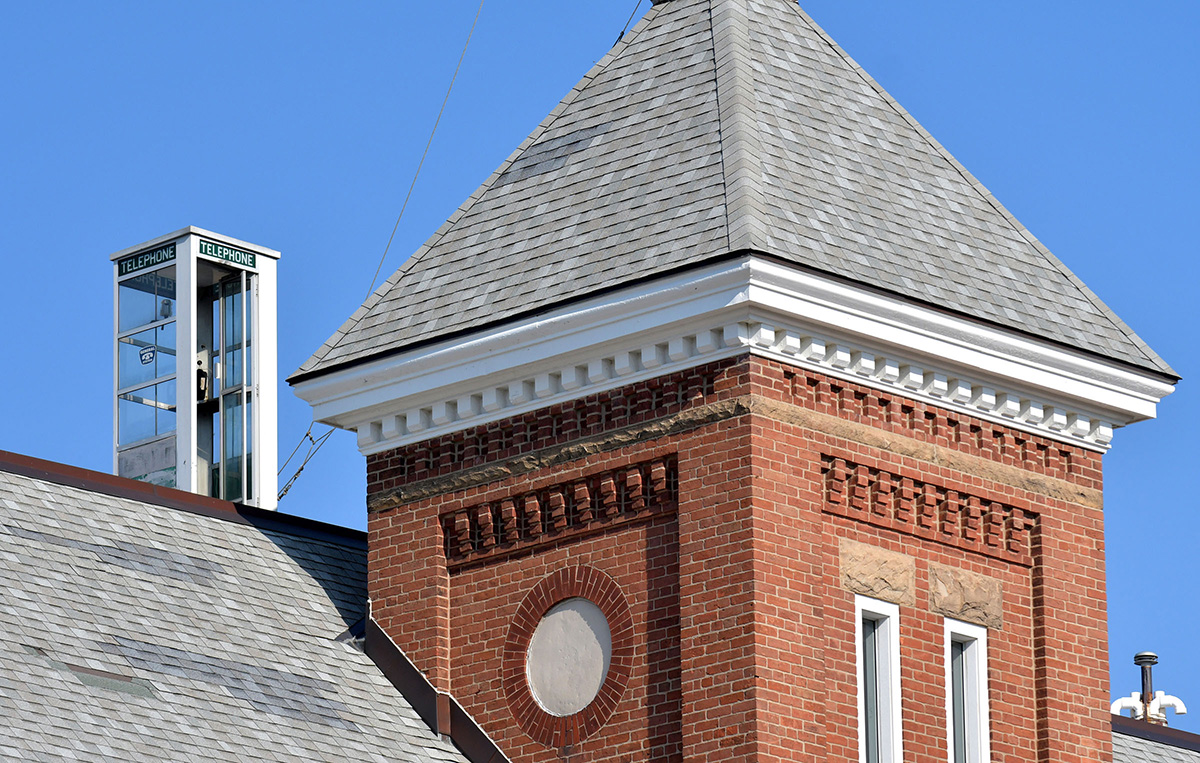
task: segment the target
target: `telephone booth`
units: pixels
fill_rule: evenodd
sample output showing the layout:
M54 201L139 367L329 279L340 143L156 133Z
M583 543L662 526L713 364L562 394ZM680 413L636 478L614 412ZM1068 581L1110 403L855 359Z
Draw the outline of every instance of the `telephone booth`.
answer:
M191 226L112 255L114 266L114 470L117 475L264 508L275 509L277 456L276 269L279 252Z

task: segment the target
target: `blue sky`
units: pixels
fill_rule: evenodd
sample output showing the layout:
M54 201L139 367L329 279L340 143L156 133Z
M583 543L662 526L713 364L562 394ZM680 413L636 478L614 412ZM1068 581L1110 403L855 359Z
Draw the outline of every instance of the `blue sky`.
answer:
M8 0L0 30L0 257L4 267L0 448L103 471L111 465L111 252L191 223L280 250L280 372L288 375L350 314L364 298L475 13L475 1L397 2L19 3ZM1105 461L1113 694L1139 688L1132 653L1151 648L1162 656L1155 687L1181 696L1195 711L1172 724L1200 732L1200 653L1197 649L1200 516L1193 482L1200 462L1196 302L1200 97L1200 5L1190 0L990 3L811 0L804 8L1028 227L1185 378L1154 420L1119 431ZM424 169L383 270L392 272L523 139L616 39L636 0L585 2L488 0ZM280 509L354 527L364 526L364 465L351 434L337 433L301 478ZM279 447L286 456L309 424L309 408L285 390L281 391Z

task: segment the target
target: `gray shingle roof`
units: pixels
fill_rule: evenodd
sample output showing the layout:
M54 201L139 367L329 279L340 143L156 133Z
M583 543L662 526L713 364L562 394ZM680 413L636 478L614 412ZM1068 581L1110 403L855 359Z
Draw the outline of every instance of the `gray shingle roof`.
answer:
M390 761L464 761L456 749L431 731L366 655L336 638L365 614L365 551L360 547L268 530L0 471L0 760L222 761L250 759L272 761L355 760Z
M1119 732L1114 730L1113 737L1114 763L1200 763L1200 751Z
M1023 227L811 20L789 0L674 0L655 5L630 35L610 51L496 172L292 377L294 381L428 341L539 311L584 295L748 249L1164 374L1173 371Z

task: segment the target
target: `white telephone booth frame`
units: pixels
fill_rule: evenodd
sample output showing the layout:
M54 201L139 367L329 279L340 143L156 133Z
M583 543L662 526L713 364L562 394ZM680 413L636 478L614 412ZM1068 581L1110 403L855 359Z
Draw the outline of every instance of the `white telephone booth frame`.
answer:
M211 287L200 278L219 271L243 286L241 329L252 325L252 337L241 365L253 368L253 376L241 395L243 418L241 454L253 453L253 467L233 500L273 510L277 502L277 416L278 394L277 347L277 251L191 226L111 254L114 269L113 296L113 470L116 475L137 478L204 495L213 494L212 478L198 448L201 410L211 410L213 402L201 402L196 364L202 353L214 350L200 335L202 325L212 332L198 311L213 307L201 292ZM152 437L125 443L120 441L119 401L131 391L120 385L120 349L134 331L120 325L121 283L171 266L175 268L175 432L156 431ZM137 449L148 445L162 464L170 463L169 449L174 448L174 474L168 466L147 474L132 466ZM136 327L138 332L171 322L166 320ZM208 369L214 383L223 368ZM166 375L154 378L156 384L173 380ZM247 458L240 461L243 476L247 470ZM221 483L214 497L221 497L225 486ZM247 417L244 402L253 400ZM233 385L225 384L217 393Z

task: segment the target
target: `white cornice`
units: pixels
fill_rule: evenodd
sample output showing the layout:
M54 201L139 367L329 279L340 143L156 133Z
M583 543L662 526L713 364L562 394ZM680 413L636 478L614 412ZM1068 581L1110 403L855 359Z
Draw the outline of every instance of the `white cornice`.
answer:
M750 256L674 275L474 335L355 366L296 384L296 393L313 406L316 420L358 432L361 452L377 452L720 359L750 352L1095 450L1108 449L1113 428L1154 416L1156 404L1173 387L1153 375Z

